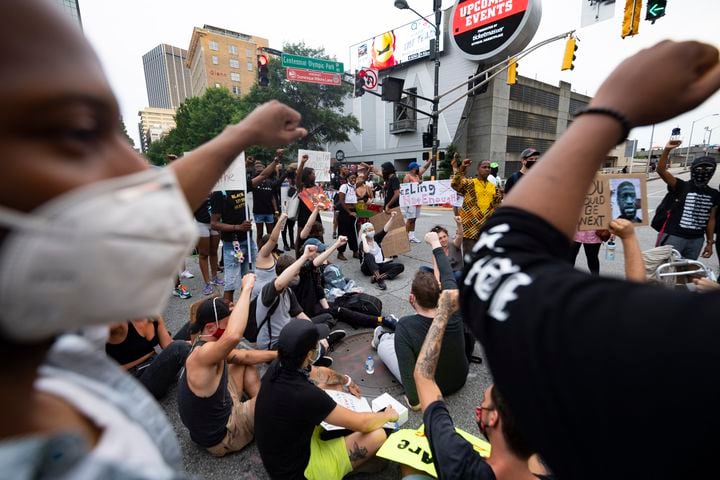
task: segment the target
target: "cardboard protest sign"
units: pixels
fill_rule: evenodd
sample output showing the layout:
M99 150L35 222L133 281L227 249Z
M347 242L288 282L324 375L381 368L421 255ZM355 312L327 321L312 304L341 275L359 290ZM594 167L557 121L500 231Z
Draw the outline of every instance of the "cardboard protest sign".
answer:
M379 457L403 464L424 472L437 478L437 473L435 469L428 440L424 433L424 425L416 430L402 429L391 434L376 454ZM487 458L490 454L490 444L456 427L456 432L469 442L480 456Z
M330 178L331 156L330 152L321 151L303 150L298 150L298 167L303 155L308 155L308 159L304 167L314 168L315 172L316 182L329 182ZM302 172L298 172L299 175Z
M221 177L213 188L213 191L233 191L238 190L247 191L247 185L245 163L245 155L243 151L232 163Z
M399 207L391 210L398 213L392 222L389 230L383 240L381 246L383 252L386 258L403 254L409 252L411 249L405 225L405 221ZM382 211L369 219L377 232L381 231L390 218L390 215Z
M316 186L311 188L304 188L302 192L299 193L299 198L302 200L309 210L313 211L316 205L320 205L322 210L328 210L332 209L332 201L320 186Z
M615 218L627 218L637 225L648 225L647 200L646 175L642 174L609 175L603 174L598 174L593 181L583 203L583 207L578 224L578 230L582 231L608 229L610 222Z
M457 192L451 186L451 180L439 180L435 181L426 181L419 183L402 183L400 187L400 207L423 205L450 204L455 204L457 200Z

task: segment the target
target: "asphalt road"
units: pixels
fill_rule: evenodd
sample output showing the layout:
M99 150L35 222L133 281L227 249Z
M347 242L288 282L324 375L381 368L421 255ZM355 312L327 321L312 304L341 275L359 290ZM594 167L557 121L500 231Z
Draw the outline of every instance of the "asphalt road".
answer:
M179 437L184 456L184 466L186 470L203 478L216 479L268 479L255 444L251 444L242 451L220 459L213 458L191 442L177 412L174 388L162 403ZM414 313L407 299L413 274L422 265L428 265L432 254L425 242L413 245L412 251L398 258L405 266L405 272L396 279L388 282L388 291L381 292L360 273L358 260L340 262L346 276L353 279L368 292L379 297L383 302L384 315L392 313L399 317ZM474 419L474 407L480 402L484 389L491 383L491 377L486 365L471 364L470 371L466 385L461 391L447 398L448 405L457 426L475 434L477 429ZM185 301L172 296L165 313L167 323L171 331L175 331L187 320L190 304L202 296L201 291L203 287L195 257L189 257L187 266L196 278L185 281L194 297ZM424 208L417 224L418 238L436 224L445 226L452 234L454 227L452 212L448 210ZM605 261L605 249L601 250L601 275L623 276L622 246L618 244L615 261ZM665 185L660 179L648 181L648 205L650 218L665 193ZM354 474L355 478L369 478L392 479L399 478L399 467L389 463L383 470L371 474L365 473ZM655 233L650 227L638 227L637 235L643 250L650 248L654 245ZM411 412L406 428L415 428L423 422L420 413ZM587 269L583 252L578 257L577 268ZM718 263L716 254L706 263L716 270ZM323 214L327 232L331 231L330 215ZM720 178L719 172L710 184L717 185ZM481 347L477 344L476 353L482 355ZM688 174L679 174L680 178L687 178Z

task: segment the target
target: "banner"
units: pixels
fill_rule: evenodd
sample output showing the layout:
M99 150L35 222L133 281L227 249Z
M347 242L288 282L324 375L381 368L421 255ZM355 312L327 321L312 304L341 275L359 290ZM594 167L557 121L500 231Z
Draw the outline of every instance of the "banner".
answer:
M384 256L388 258L406 253L411 250L407 232L405 226L405 221L399 207L391 210L398 213L390 225L390 229L385 236L382 242L381 246ZM373 225L376 232L380 232L391 217L388 213L381 211L369 219Z
M331 210L333 205L331 200L321 186L316 186L311 188L304 188L303 191L299 194L299 198L302 200L309 210L314 210L315 206L320 205L322 210Z
M245 155L243 151L233 162L224 173L213 188L213 191L233 191L238 190L247 191L247 186L245 162Z
M424 472L437 478L437 473L434 466L428 440L424 433L424 425L416 430L402 429L391 434L375 455L379 457L403 464ZM456 427L456 432L469 442L480 456L487 458L490 454L490 444Z
M585 198L578 225L578 230L582 231L608 229L613 218L625 218L633 222L635 226L648 225L646 174L638 174L616 175L598 174L593 181Z
M314 168L315 172L316 182L329 182L330 178L331 156L330 152L306 150L298 150L298 166L303 155L308 155L308 159L304 167ZM298 172L299 176L302 172Z
M458 194L451 186L451 180L438 180L436 181L424 181L421 183L402 183L400 187L400 207L423 205L450 204L456 205Z

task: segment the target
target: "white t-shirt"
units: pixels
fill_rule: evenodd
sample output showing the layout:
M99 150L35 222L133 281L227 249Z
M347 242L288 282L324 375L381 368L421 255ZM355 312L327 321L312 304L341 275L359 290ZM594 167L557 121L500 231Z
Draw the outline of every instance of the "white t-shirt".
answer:
M369 245L369 250L368 254L372 254L375 259L376 263L380 264L384 262L385 260L382 251L380 247L377 243L373 241L371 245Z
M339 191L345 195L345 204L357 204L357 197L355 188L346 183L346 184L341 185Z

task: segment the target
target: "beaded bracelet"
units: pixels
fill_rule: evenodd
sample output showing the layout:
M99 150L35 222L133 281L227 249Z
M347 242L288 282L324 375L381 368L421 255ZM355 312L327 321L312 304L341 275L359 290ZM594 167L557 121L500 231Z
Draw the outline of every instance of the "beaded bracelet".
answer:
M576 118L582 115L589 114L596 114L605 115L613 118L621 124L622 132L618 144L624 143L629 135L631 129L629 120L622 114L615 110L599 107L594 107L592 108L588 108L582 109L575 113L574 116Z

